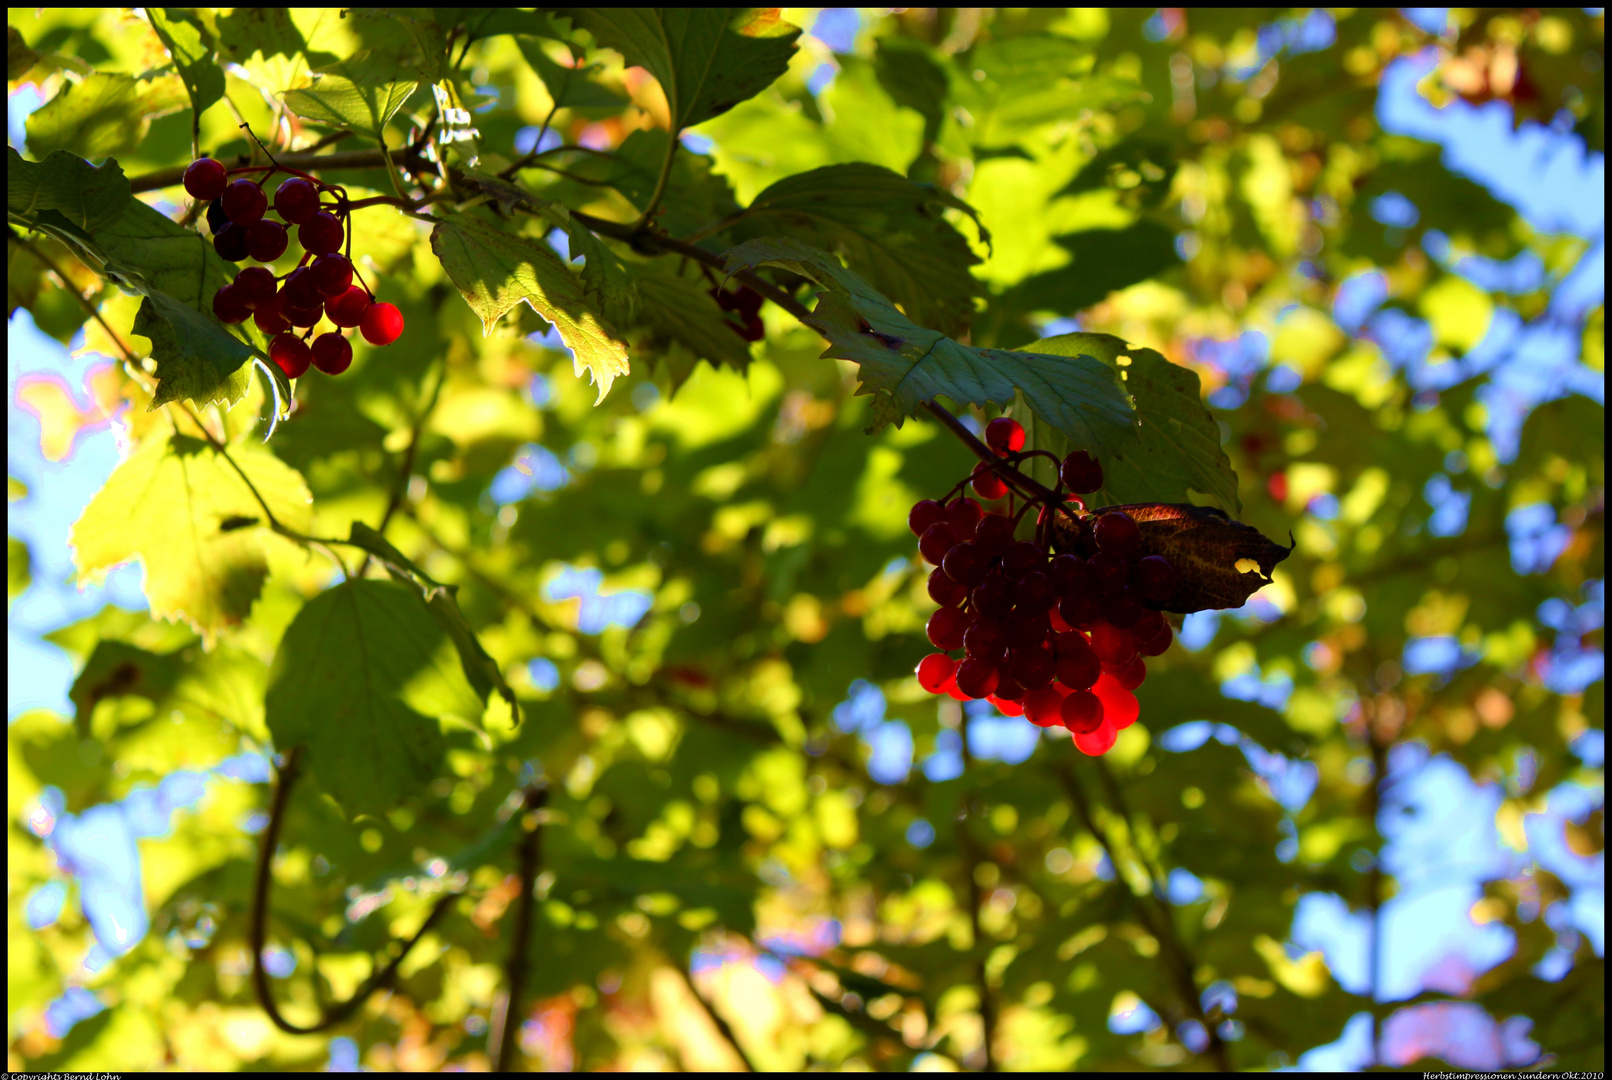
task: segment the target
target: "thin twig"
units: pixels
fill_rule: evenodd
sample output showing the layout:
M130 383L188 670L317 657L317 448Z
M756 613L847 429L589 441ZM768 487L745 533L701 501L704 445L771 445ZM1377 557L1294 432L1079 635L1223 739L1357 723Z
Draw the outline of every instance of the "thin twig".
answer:
M267 939L268 899L272 876L272 863L290 794L300 771L301 747L293 747L278 770L268 823L265 829L257 863L249 930L253 964L252 983L257 1001L277 1028L289 1034L311 1034L330 1029L349 1018L376 992L392 982L402 963L446 911L459 894L450 892L437 901L418 930L385 967L373 972L348 1000L322 1009L320 1019L312 1025L299 1025L285 1019L273 998L263 960Z
M518 871L521 890L516 902L509 952L505 966L505 987L489 1029L490 1072L509 1071L514 1056L522 1001L530 965L528 956L533 913L536 905L535 882L541 863L542 809L547 801L548 791L546 783L540 781L525 789L523 800L523 836L518 857Z
M680 966L672 965L682 976L690 992L748 1072L759 1072L755 1064L740 1044L730 1024L700 993L688 971Z
M552 105L541 126L532 148L524 157L511 164L497 175L502 179L507 179L527 166L535 162L540 153L540 149L543 138L549 129L550 123L560 107L557 99Z

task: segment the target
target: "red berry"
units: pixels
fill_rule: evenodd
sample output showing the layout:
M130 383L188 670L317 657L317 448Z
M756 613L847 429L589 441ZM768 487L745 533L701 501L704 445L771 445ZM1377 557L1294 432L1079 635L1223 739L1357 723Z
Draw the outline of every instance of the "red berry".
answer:
M245 226L261 220L267 208L267 198L255 181L242 177L230 182L224 190L222 197L224 212L231 222Z
M398 308L388 302L379 302L371 305L364 314L360 326L361 332L366 341L375 346L389 345L398 339L404 328L404 319Z
M1099 490L1103 484L1103 475L1101 467L1097 460L1085 451L1075 451L1066 457L1060 467L1060 479L1069 490L1077 494L1088 494Z
M259 330L272 337L281 333L288 329L290 325L281 312L278 293L273 300L256 308L253 315L254 322Z
M1105 672L1113 677L1117 684L1127 690L1133 691L1144 682L1147 674L1145 662L1141 656L1137 656L1126 664L1110 669Z
M1062 618L1060 611L1062 600L1059 605L1054 606L1049 612L1049 620L1052 632L1057 633L1067 633L1076 629Z
M1136 624L1148 610L1144 607L1138 594L1134 589L1127 587L1118 593L1104 599L1104 611L1107 621L1115 626L1128 629Z
M327 332L317 337L312 344L312 356L314 365L321 371L330 375L339 375L350 366L353 354L352 346L340 332Z
M1084 636L1078 633L1059 635L1055 672L1058 682L1070 690L1084 690L1092 686L1101 675L1101 665L1097 656L1085 642Z
M1105 597L1117 595L1124 587L1128 577L1128 566L1122 557L1106 551L1099 551L1087 561L1088 572L1091 588L1098 596Z
M948 651L956 650L963 646L965 632L974 620L974 616L955 608L941 608L930 616L926 626L927 638L936 648Z
M251 258L258 262L266 263L274 261L284 254L289 241L285 228L278 223L265 219L253 223L247 227L248 252Z
M1054 685L1049 685L1027 691L1024 700L1024 716L1037 726L1046 727L1061 723L1061 707L1066 695Z
M1086 734L1074 733L1073 740L1076 747L1089 756L1100 756L1113 747L1117 737L1116 727L1106 721L1106 717L1095 731Z
M276 282L273 273L260 265L243 269L236 277L233 286L240 295L240 299L249 311L255 311L259 307L272 303L276 294Z
M1104 718L1103 704L1098 697L1089 690L1077 690L1063 700L1060 711L1060 718L1063 725L1075 734L1089 734L1095 731L1102 725Z
M325 312L333 323L340 327L349 328L359 326L372 303L368 294L360 285L352 285L339 295L324 301ZM312 291L312 281L310 277L308 288Z
M975 699L983 698L994 692L999 682L999 673L996 664L989 660L978 658L967 658L959 665L956 678L958 689L970 698Z
M1139 714L1139 704L1133 694L1121 684L1112 674L1105 672L1092 687L1093 691L1103 703L1105 719L1117 730L1122 730L1134 723Z
M317 306L309 307L302 307L290 304L282 301L280 305L280 314L292 326L305 329L311 328L319 323L324 314L323 309Z
M954 660L943 653L933 653L924 657L916 667L916 676L919 683L925 690L933 694L940 693L947 682L952 678L957 666Z
M187 192L197 200L210 201L217 198L224 192L227 182L227 174L224 165L217 160L203 157L196 160L186 169L183 178L183 184Z
M1169 628L1162 613L1156 610L1148 609L1143 614L1133 625L1128 628L1139 645L1145 640Z
M974 542L993 556L1002 554L1013 543L1014 525L1013 519L1003 515L991 513L984 516L975 527Z
M1022 617L1041 615L1051 609L1057 600L1050 578L1045 574L1038 571L1032 571L1019 579L1014 588L1015 614Z
M1044 647L1014 649L1009 660L1009 671L1016 681L1026 687L1036 687L1045 686L1053 678L1055 670L1055 661L1052 652Z
M1019 541L1011 546L1003 557L1003 573L1010 578L1016 580L1031 572L1044 570L1047 564L1046 552L1032 541Z
M948 523L940 522L929 527L921 536L919 546L920 555L933 565L940 566L946 553L957 543L957 537Z
M983 461L975 466L972 475L972 487L980 497L989 500L1000 499L1007 494L1008 488L1005 482L991 470Z
M341 221L330 212L321 210L298 227L298 240L305 251L316 255L334 253L341 247L345 234Z
M1094 526L1094 536L1100 551L1124 558L1130 556L1140 544L1141 536L1138 525L1130 515L1122 511L1111 511L1101 515Z
M990 619L979 619L969 626L963 637L963 646L968 656L984 658L999 663L1004 657L1006 650L1005 632L1001 623Z
M1048 570L1055 592L1060 596L1068 596L1085 591L1088 587L1087 569L1083 561L1077 557L1069 554L1060 554L1052 559Z
M318 191L314 184L302 177L291 177L281 183L276 191L274 202L275 210L287 224L300 225L312 218L318 211Z
M1143 558L1139 561L1133 574L1133 582L1143 596L1148 600L1158 604L1165 604L1174 593L1177 585L1177 576L1174 566L1163 556L1154 555Z
M242 322L250 313L241 290L233 284L222 287L215 292L212 303L213 312L222 323L233 325Z
M231 223L215 235L213 241L215 250L220 257L230 262L240 262L249 256L249 244L247 228Z
M949 577L943 569L937 568L931 572L928 581L928 593L934 601L944 607L959 607L968 596L968 588Z
M989 618L1006 618L1012 613L1013 593L1011 584L999 574L991 574L970 593L970 601L975 610Z
M288 378L299 378L306 372L313 359L312 351L306 343L291 333L282 333L272 340L269 351L270 357Z
M1088 631L1103 619L1103 610L1099 599L1095 593L1084 593L1062 598L1057 608L1060 618L1071 628Z
M1020 649L1037 648L1045 645L1050 631L1050 624L1045 613L1030 614L1015 611L1006 624L1008 644L1010 648Z
M1023 715L1025 710L1021 700L1014 697L1003 697L1009 681L1005 676L999 682L997 692L987 696L987 700L997 708L1003 715L1015 717ZM1022 697L1023 689L1019 688L1019 697Z
M989 422L985 430L985 443L999 455L1021 450L1025 444L1025 433L1023 428L1017 421L1007 417L999 417Z
M1139 654L1145 657L1150 657L1162 655L1167 651L1173 640L1173 633L1169 624L1165 623L1160 629L1146 638L1138 639L1137 646Z
M1090 642L1092 649L1105 666L1119 666L1126 663L1137 654L1134 639L1128 631L1106 623L1100 623L1091 630Z
M281 301L284 306L302 308L322 306L324 300L313 287L312 279L308 267L299 266L285 277L281 285Z
M985 513L978 503L972 499L960 496L946 505L946 519L960 538L971 539L975 529Z
M908 523L910 531L916 536L921 537L930 527L943 521L945 517L945 508L943 504L935 500L924 499L915 504L909 513Z
M942 567L947 576L965 587L971 588L980 584L985 578L989 570L990 556L982 549L972 542L963 542L952 547L945 555L942 562Z
M354 275L352 265L346 257L338 253L317 256L308 267L308 278L311 286L321 300L333 298L342 294L352 285Z

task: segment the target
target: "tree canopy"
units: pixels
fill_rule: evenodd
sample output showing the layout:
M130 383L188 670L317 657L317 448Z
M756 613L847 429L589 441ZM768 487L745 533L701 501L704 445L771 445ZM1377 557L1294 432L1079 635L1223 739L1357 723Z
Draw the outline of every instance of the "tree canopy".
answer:
M13 646L36 633L74 663L62 701L9 713L10 1069L676 1069L1603 1068L1604 18L1599 9L46 9L9 11L8 283L13 352L8 577ZM1141 712L1104 754L1015 714L1014 701L928 694L914 677L935 605L908 511L991 465L985 425L1008 415L1027 433L1014 497L1058 486L1057 460L1087 450L1103 467L1087 507L1125 506L1190 582L1166 604L1175 640L1133 690ZM64 537L38 526L93 442L118 448ZM109 602L63 624L58 596L115 579L137 563L142 609ZM54 342L73 379L17 358L21 332ZM281 182L301 175L322 201L298 209Z

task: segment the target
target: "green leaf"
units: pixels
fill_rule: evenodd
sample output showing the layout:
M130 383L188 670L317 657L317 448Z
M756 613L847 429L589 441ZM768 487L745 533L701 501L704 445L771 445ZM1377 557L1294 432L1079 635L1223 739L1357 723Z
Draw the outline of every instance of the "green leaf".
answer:
M938 141L943 121L949 83L945 66L948 60L924 43L900 36L878 38L874 63L878 82L896 103L919 113L925 120L924 137L925 144Z
M25 591L31 582L31 562L30 555L26 542L18 538L8 536L8 606Z
M775 235L790 236L842 256L851 269L865 277L879 291L899 302L914 321L955 335L966 331L974 316L974 298L983 291L968 269L980 261L960 234L939 214L940 207L951 204L978 218L965 203L928 185L917 184L886 168L865 164L842 164L823 167L776 182L757 196L734 231L738 239Z
M396 579L413 584L421 590L422 598L433 616L450 635L458 652L465 677L483 702L496 690L511 707L515 725L520 723L520 707L513 690L470 626L457 602L457 588L438 583L406 557L382 535L362 522L353 521L348 542L376 556Z
M382 143L384 126L419 86L419 81L398 77L403 74L401 64L393 58L358 55L323 69L311 87L289 91L284 96L285 106L305 120L343 130L350 130Z
M94 580L115 565L138 558L144 565L144 589L153 617L185 621L208 639L247 616L267 574L263 526L225 530L220 527L233 518L262 519L263 509L239 474L207 442L177 434L165 439L149 439L118 466L71 529L69 541L81 580ZM305 531L311 515L311 497L301 476L259 446L238 443L229 454L285 527Z
M185 397L199 404L236 402L251 384L246 362L261 349L262 337L254 328L245 331L253 345L234 335L211 315L212 294L233 279L235 271L199 233L181 226L129 194L129 183L113 159L98 168L71 154L56 151L42 163L28 162L8 147L8 219L15 224L42 231L68 245L83 260L96 266L127 292L145 295L132 330L151 340L159 385L151 407Z
M1236 476L1220 443L1219 427L1202 402L1198 374L1171 362L1154 350L1129 346L1121 339L1105 334L1078 333L1038 340L1024 349L1061 356L1095 357L1121 375L1125 389L1132 396L1138 420L1135 436L1101 458L1105 487L1088 501L1092 505L1140 502L1189 503L1189 491L1208 496L1233 516L1241 513ZM1086 447L1075 441L1060 453L1056 446L1038 446L1061 456L1069 450Z
M735 326L708 293L703 276L683 276L669 260L657 260L635 265L641 319L672 353L666 357L674 391L685 381L697 360L705 360L714 367L727 366L742 372L747 370L751 359L750 344L733 331Z
M713 171L711 158L690 153L677 153L662 201L663 211L656 221L674 236L688 236L737 214L739 207L726 177ZM616 150L613 162L614 170L604 178L641 212L647 208L665 159L670 133L657 129L640 129L630 134ZM720 251L723 245L716 245L711 250Z
M29 116L26 123L27 147L37 158L63 150L82 158L101 158L133 150L142 144L152 118L181 109L189 99L179 76L163 76L142 80L129 75L98 72L77 83L66 81L56 96Z
M224 96L225 82L223 70L215 60L210 36L194 15L181 9L146 8L145 12L154 30L173 59L190 99L196 117Z
M671 9L575 8L559 10L578 26L589 31L600 45L620 51L629 66L642 66L659 81L668 99L674 129L679 130L718 115L765 89L787 69L800 29L779 20L776 9L679 8Z
M1111 292L1149 280L1179 264L1174 230L1149 220L1118 229L1092 229L1055 237L1055 242L1070 252L1071 260L1067 265L1029 277L1009 291L1005 302L1026 312L1052 312L1063 314L1084 309L1104 300Z
M565 66L553 60L538 42L526 36L516 37L516 43L527 62L545 85L557 108L619 110L626 102L626 97L614 89L594 81L591 75L601 69L601 65L589 64L578 67Z
M1134 438L1135 419L1114 372L1091 356L1070 357L970 347L912 323L881 295L831 257L794 240L760 240L744 243L726 254L729 272L768 263L805 276L827 288L807 323L832 343L822 355L859 363L862 393L873 393L876 424L898 422L938 395L960 404L1011 404L1018 389L1036 415L1082 446L1096 448L1105 458Z
M448 632L429 614L416 589L394 581L350 580L319 595L302 608L285 633L273 663L265 703L267 726L278 747L307 746L312 769L321 786L350 814L387 812L438 774L446 747L438 718L451 715L474 724L481 714L480 703L455 659Z
M598 400L602 400L615 378L628 372L627 350L614 329L588 306L581 281L545 243L499 230L474 218L461 215L443 221L432 230L431 244L447 273L481 321L487 334L503 315L523 300L555 326L566 346L572 351L577 376L588 370L599 389Z
M90 737L90 723L97 703L106 698L133 696L149 700L164 719L173 710L220 719L259 738L264 736L262 694L265 664L254 656L226 646L205 652L192 646L161 654L117 639L98 641L68 693L82 737Z

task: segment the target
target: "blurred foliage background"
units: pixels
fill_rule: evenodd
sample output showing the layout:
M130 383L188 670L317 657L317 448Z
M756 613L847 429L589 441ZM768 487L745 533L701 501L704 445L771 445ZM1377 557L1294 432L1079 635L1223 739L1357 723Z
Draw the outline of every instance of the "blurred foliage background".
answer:
M246 928L270 773L262 694L287 625L337 578L329 561L271 537L265 586L246 620L208 648L187 624L151 620L125 571L75 600L61 535L35 523L77 514L112 464L88 449L139 440L156 424L115 343L136 304L58 246L8 244L10 335L9 1069L484 1068L511 932L521 786L550 783L519 1045L526 1068L983 1069L1603 1065L1604 19L1599 9L1248 10L784 9L807 32L775 84L685 133L661 223L716 250L774 228L750 202L773 182L824 165L870 161L967 202L940 235L859 219L820 242L922 282L933 326L1006 349L1074 328L1118 334L1198 373L1241 483L1242 519L1298 547L1243 610L1192 616L1139 692L1143 716L1100 761L1025 723L924 695L911 676L930 604L905 512L968 472L971 455L931 422L873 434L851 364L819 359L821 340L770 304L762 343L677 324L699 270L666 257L637 268L663 285L634 329L629 370L601 401L544 322L525 307L489 332L446 280L421 224L389 209L360 213L355 247L409 332L335 381L310 377L265 449L306 481L318 537L388 518L387 538L427 573L448 584L522 703L525 722L447 727L438 777L386 811L349 818L310 781L293 796L276 853L267 968L286 1013L305 1020L355 989L390 936L411 934L444 891L463 891L403 965L397 985L321 1036L280 1034L253 1001ZM530 190L601 218L625 221L645 204L667 136L666 101L653 77L596 47L577 68L551 35L588 43L565 23L515 22L456 39L450 72L488 172L531 154ZM12 144L34 161L59 148L141 177L190 160L186 81L147 18L123 8L9 11ZM276 40L241 9L194 16L219 53L225 96L200 116L200 146L219 157L246 151L237 123L305 148L322 136L277 97L371 42L366 18L299 9ZM52 653L73 663L52 707L29 707L30 657ZM422 86L385 133L404 146L438 103ZM262 439L267 409L257 388L227 423ZM420 34L482 16L420 10L399 21ZM388 189L375 169L327 174L356 194ZM186 198L176 184L140 196L176 219Z

